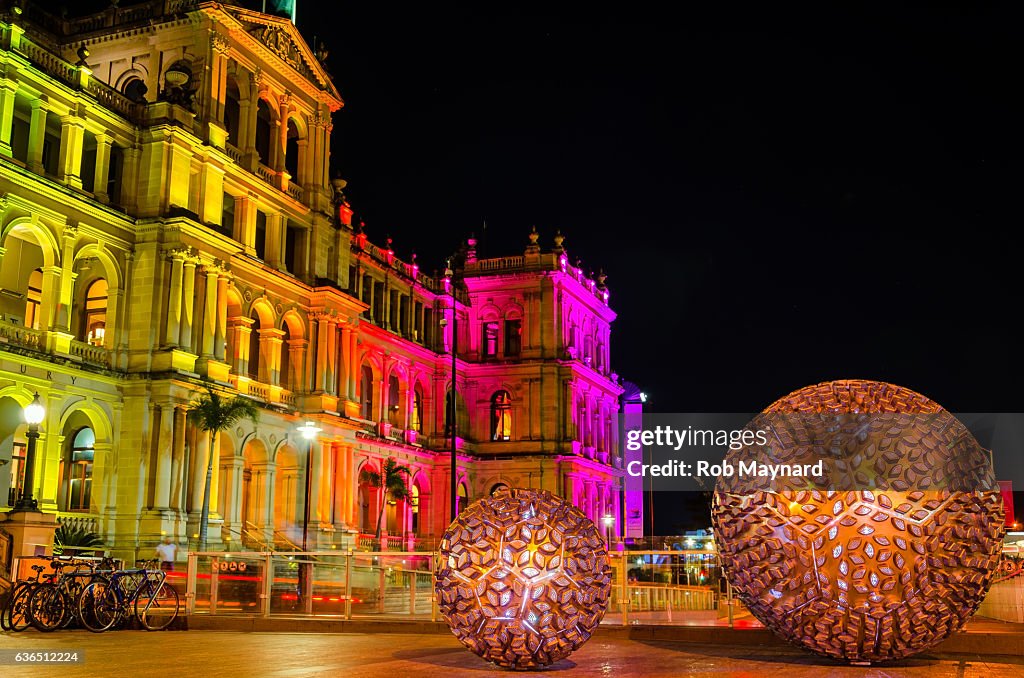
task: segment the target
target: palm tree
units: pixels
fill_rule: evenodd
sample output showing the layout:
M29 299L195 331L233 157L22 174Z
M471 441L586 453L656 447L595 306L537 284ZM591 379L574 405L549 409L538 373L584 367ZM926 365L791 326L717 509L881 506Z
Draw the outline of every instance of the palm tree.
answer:
M389 496L396 501L404 500L409 496L410 492L405 476L411 476L411 470L406 466L400 465L392 458L388 458L384 463L382 472L363 469L360 473L360 481L376 488L382 488L383 495L375 531L375 539L380 541L383 513Z
M207 386L207 394L202 396L190 406L188 415L202 431L209 432L210 444L200 524L200 545L205 549L207 540L211 487L213 467L213 458L220 432L228 429L242 419L250 419L255 426L258 421L258 408L252 400L243 396L236 396L226 401L211 388Z

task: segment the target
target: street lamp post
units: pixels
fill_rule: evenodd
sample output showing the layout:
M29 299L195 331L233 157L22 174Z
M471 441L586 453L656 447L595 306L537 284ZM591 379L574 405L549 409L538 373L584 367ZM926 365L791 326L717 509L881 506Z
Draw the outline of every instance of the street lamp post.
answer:
M614 524L614 516L610 514L605 514L602 519L605 526L606 532L606 542L609 548L610 548L612 540L612 528Z
M311 421L307 421L304 425L296 428L307 442L303 522L302 545L303 555L299 565L299 583L300 593L306 613L312 614L312 579L311 572L312 562L306 554L308 550L308 529L311 501L310 502L312 465L311 460L314 442L321 429Z
M445 277L448 282L451 295L452 319L451 361L452 375L450 395L450 432L451 436L450 461L450 493L451 521L455 520L458 513L457 476L457 443L456 439L457 427L456 365L457 353L457 315L454 273L452 266L452 259L448 259L445 271Z
M12 511L38 512L38 506L33 494L35 457L36 446L39 435L39 427L45 416L45 409L40 400L39 394L35 393L32 402L24 408L24 415L28 428L26 435L27 445L25 460L24 483L18 500Z

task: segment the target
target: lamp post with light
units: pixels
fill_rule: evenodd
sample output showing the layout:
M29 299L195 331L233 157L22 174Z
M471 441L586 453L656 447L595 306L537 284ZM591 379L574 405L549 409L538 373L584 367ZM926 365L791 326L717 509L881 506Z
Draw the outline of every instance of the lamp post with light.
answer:
M450 493L451 521L455 520L458 513L457 476L457 445L456 436L457 430L456 417L457 413L456 378L457 338L457 312L454 273L452 265L453 258L448 258L444 274L450 289L452 306L451 361L452 377L450 395L450 433L451 437L450 460Z
M35 456L36 446L39 435L39 427L45 416L45 409L40 400L39 394L35 393L32 402L24 408L24 418L29 427L26 434L27 444L23 487L21 489L20 496L12 511L38 512L38 504L33 495Z
M308 527L311 503L310 499L312 466L311 461L314 441L321 430L313 421L308 421L296 429L307 442L303 522L302 543L302 550L304 554L308 551ZM311 572L312 562L307 555L303 555L303 559L299 564L299 591L306 612L311 614L312 598L312 579Z
M611 514L605 514L602 519L605 527L606 533L606 543L609 549L611 545L612 539L612 528L614 524L614 516Z

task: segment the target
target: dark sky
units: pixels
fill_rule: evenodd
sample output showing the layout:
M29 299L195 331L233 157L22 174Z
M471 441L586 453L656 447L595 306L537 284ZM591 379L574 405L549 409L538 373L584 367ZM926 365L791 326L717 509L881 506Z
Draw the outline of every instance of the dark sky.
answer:
M484 255L519 254L534 223L547 247L556 228L563 230L570 255L606 272L618 318L612 335L613 365L649 393L654 411L754 411L800 386L836 378L873 378L895 382L926 394L953 411L1024 411L1019 325L1022 258L1010 234L1019 230L1021 134L1019 16L1008 3L939 3L913 7L894 2L791 4L676 3L671 14L653 4L621 3L611 13L592 6L480 3L467 10L437 3L321 2L298 0L298 26L310 43L315 35L330 46L329 66L347 105L334 117L333 162L350 183L347 194L376 242L391 234L400 257L415 249L428 269L487 219Z
M1016 324L1021 257L1008 238L1021 222L1017 207L1022 112L1017 99L1021 54L1010 33L1019 18L992 8L815 7L784 13L777 4L754 11L730 4L666 15L643 5L622 6L617 14L483 3L468 13L428 4L401 10L383 3L298 3L298 25L310 40L315 33L331 47L329 64L347 105L335 118L334 161L350 183L349 197L376 240L391 235L401 256L415 248L424 262L436 261L487 219L486 255L520 252L534 223L548 246L556 227L567 235L566 247L589 268L604 267L619 316L612 339L615 369L650 393L656 411L751 411L807 383L845 377L885 379L923 392L953 411L1024 410Z

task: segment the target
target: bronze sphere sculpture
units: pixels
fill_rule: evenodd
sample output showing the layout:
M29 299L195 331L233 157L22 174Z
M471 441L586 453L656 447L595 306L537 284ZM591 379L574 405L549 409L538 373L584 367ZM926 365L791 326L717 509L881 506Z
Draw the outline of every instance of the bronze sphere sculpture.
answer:
M750 426L769 430L769 444L728 452L727 461L809 461L822 456L827 464L826 478L777 478L770 487L757 486L736 476L718 479L712 505L713 528L726 573L738 596L754 616L781 637L808 650L837 659L861 663L901 658L929 648L961 628L981 603L998 567L1003 535L1003 507L989 455L958 420L930 399L904 388L880 382L850 380L825 383L798 390L772 404Z
M546 491L531 489L503 489L493 496L479 500L460 513L442 538L434 588L441 613L458 639L478 656L506 668L521 669L541 667L561 660L585 643L604 617L611 589L611 573L606 545L594 523L570 503Z

